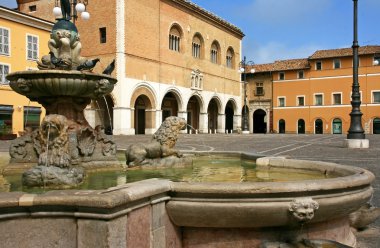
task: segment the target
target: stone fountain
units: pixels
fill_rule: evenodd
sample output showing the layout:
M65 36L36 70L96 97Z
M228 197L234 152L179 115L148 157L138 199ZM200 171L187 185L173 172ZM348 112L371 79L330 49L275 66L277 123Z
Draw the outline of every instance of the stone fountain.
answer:
M356 247L356 239L351 229L349 216L369 201L373 192L371 184L374 178L372 173L361 168L344 166L338 164L277 158L259 158L258 154L238 153L227 153L227 155L253 161L268 171L273 169L317 171L321 174L336 174L335 178L279 182L218 183L212 182L174 182L163 179L150 179L99 190L62 190L33 194L18 191L0 193L0 243L5 247L229 247L314 247L312 241L324 240L326 247ZM81 45L76 25L63 18L54 25L49 43L50 54L43 56L38 65L41 71L26 71L13 73L7 76L13 90L43 105L46 110L46 116L38 130L28 130L10 145L11 164L38 164L23 174L23 185L66 188L80 184L84 178L84 168L94 166L116 164L116 145L104 133L101 126L92 128L84 117L83 110L93 99L97 99L111 92L117 80L107 75L90 72L98 60L88 60L80 56ZM148 144L134 144L126 150L126 163L131 167L153 166L158 164L167 166L188 160L174 147L179 131L187 125L184 119L173 117L164 122ZM297 245L301 240L306 240L306 245Z
M68 187L80 184L84 177L83 167L100 165L115 164L116 158L116 144L105 135L101 126L91 128L84 115L84 108L93 100L99 99L112 91L117 80L109 75L92 73L92 70L99 59L89 60L80 56L81 50L81 44L79 34L75 24L65 19L60 19L53 27L48 45L50 53L42 57L38 64L39 71L22 71L9 74L7 78L10 82L10 87L18 93L27 97L32 101L38 101L46 110L46 116L38 129L34 130L26 130L24 135L15 140L10 146L11 163L37 163L38 165L23 174L23 184L27 186Z

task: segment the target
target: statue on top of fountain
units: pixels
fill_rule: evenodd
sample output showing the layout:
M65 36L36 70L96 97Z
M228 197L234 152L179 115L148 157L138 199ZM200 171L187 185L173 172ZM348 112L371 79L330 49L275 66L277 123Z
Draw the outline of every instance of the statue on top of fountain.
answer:
M61 4L62 18L56 19L58 20L53 27L50 35L50 39L48 42L48 46L50 51L48 55L44 55L41 59L41 61L37 61L37 65L40 70L49 70L53 69L64 70L92 70L96 63L92 63L93 60L90 60L80 56L82 46L80 40L80 36L74 23L71 22L71 5L69 0L61 0ZM90 64L92 66L84 66Z

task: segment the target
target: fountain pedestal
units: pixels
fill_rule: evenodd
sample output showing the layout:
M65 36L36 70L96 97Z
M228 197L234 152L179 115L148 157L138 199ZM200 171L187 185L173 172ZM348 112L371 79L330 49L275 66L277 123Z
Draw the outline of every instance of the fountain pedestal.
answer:
M10 149L11 163L37 163L38 166L24 173L23 180L25 186L45 186L58 187L61 183L64 187L76 185L84 179L84 170L78 167L103 166L117 163L115 143L105 135L102 125L92 128L88 123L84 115L84 108L93 100L99 99L113 90L116 79L109 76L77 71L47 70L43 71L25 71L12 73L7 77L13 90L27 97L32 101L38 101L46 110L46 116L38 130L27 130L26 134L13 141Z

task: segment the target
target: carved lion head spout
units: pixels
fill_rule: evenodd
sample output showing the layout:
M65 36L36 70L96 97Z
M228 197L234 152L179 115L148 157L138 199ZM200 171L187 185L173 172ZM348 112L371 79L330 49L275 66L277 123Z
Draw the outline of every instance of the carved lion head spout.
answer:
M295 199L290 205L289 210L293 215L293 216L297 221L302 222L306 222L311 220L314 216L314 212L319 208L319 204L311 198L301 198L299 199Z
M40 153L38 164L41 165L53 166L62 167L66 167L70 166L70 157L68 149L68 132L67 134L68 127L67 120L65 116L52 114L53 115L48 115L44 118L39 130L38 142L35 143L37 150L40 150L39 155Z
M49 140L49 143L54 142L59 140L59 141L62 146L62 142L67 140L67 132L68 126L66 117L62 115L58 115L52 114L53 115L48 115L44 118L40 127L40 134L41 138L45 141L45 145ZM51 145L53 144L48 144Z

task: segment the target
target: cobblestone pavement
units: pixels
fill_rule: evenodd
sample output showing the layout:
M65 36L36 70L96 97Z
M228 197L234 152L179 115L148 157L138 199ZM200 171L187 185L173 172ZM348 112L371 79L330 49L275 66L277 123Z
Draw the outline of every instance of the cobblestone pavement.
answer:
M301 135L279 134L251 134L247 135L235 134L180 134L176 147L180 150L185 151L240 151L260 154L266 156L284 156L297 159L333 162L341 164L358 166L369 170L375 174L376 178L373 183L374 193L372 204L380 207L380 135L366 135L370 142L370 149L350 149L342 147L346 135ZM358 238L358 248L376 248L380 247L380 218L367 229L357 234ZM135 135L133 136L111 136L120 149L125 149L131 144L141 142L146 142L151 139L151 135ZM0 141L0 151L7 151L11 141Z

